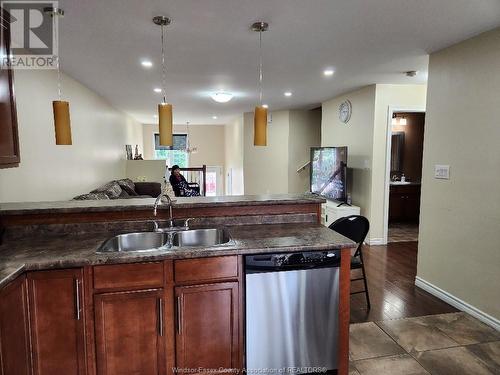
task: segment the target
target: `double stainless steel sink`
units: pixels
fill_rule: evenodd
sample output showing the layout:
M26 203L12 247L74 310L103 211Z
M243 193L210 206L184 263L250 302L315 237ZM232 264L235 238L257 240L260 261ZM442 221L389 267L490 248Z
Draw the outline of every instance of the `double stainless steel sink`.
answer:
M101 245L97 251L98 253L117 252L139 252L154 251L164 249L171 249L187 247L211 247L230 243L231 238L227 230L223 228L212 228L208 229L196 229L179 231L161 232L144 232L130 233L118 235L107 240Z

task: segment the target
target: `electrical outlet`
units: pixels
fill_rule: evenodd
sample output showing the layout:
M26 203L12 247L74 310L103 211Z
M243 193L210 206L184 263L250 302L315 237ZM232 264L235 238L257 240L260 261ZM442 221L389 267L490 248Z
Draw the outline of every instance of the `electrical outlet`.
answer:
M434 176L436 179L446 179L446 180L450 179L449 170L450 170L450 166L448 165L435 165L435 169Z

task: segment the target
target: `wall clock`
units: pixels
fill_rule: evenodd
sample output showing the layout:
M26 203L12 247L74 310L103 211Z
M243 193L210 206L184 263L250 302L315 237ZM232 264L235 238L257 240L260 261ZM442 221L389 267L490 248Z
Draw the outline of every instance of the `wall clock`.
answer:
M339 118L343 123L347 123L350 120L352 111L352 105L350 101L346 100L340 104L339 109Z

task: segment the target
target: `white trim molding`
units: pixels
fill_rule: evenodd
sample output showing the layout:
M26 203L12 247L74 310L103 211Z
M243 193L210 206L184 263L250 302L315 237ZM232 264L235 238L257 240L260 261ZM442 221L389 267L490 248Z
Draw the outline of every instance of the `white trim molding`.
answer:
M440 288L425 280L417 276L415 279L415 285L447 303L462 311L467 313L481 321L490 326L500 332L500 320L482 311Z
M387 244L387 242L383 240L385 239L383 238L371 238L367 240L368 245L372 246L383 245Z

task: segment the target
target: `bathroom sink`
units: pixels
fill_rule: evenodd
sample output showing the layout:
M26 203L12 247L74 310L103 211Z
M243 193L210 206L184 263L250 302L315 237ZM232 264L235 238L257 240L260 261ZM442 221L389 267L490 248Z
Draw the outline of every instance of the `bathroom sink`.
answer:
M130 251L139 252L152 251L157 250L168 244L168 233L152 232L138 232L136 233L121 234L109 239L102 244L97 251L98 253L113 252L132 252Z
M212 246L224 244L229 242L231 238L227 230L220 228L213 228L209 229L200 229L188 230L174 233L172 240L172 245L175 247L200 246Z
M393 185L407 185L412 183L408 181L407 181L391 181L390 184Z

